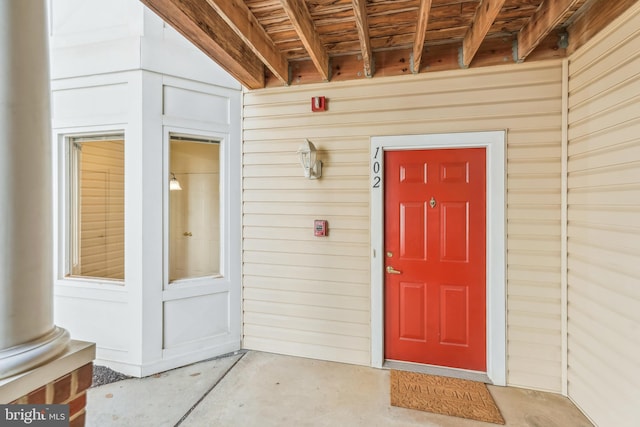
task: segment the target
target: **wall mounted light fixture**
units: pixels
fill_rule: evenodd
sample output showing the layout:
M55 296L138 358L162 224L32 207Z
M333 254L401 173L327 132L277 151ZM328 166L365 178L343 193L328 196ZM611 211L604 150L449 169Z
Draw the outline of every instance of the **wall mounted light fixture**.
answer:
M182 190L181 186L174 173L172 172L170 172L171 178L170 177L169 187L170 191L181 190Z
M316 149L312 142L306 139L303 145L299 148L297 152L299 156L300 162L303 168L304 172L304 176L309 179L317 179L321 177L322 173L322 162L319 160L317 160L317 156Z

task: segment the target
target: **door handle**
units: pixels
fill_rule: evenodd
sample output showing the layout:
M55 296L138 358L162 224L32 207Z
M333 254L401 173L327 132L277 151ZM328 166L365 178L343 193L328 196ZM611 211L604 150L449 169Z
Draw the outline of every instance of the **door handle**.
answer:
M192 233L190 232L185 232L184 231L183 236L190 237L192 236Z
M386 272L390 274L401 274L401 271L397 270L396 270L391 266L387 266L386 268Z

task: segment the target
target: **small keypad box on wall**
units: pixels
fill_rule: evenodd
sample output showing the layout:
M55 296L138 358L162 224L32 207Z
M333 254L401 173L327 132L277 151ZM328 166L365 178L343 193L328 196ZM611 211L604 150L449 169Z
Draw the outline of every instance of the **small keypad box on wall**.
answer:
M314 235L317 237L326 237L328 234L327 221L325 220L314 220Z

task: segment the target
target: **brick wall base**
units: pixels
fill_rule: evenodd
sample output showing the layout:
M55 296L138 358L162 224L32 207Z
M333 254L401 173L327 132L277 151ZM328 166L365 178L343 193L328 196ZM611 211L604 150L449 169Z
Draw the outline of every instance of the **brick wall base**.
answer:
M15 400L10 403L17 404L69 404L70 427L85 427L86 390L91 386L93 371L93 363L89 363L85 365Z

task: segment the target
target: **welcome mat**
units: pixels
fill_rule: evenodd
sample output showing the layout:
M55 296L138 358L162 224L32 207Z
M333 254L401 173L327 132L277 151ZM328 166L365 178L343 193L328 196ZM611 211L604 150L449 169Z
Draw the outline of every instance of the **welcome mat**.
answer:
M454 378L444 377L403 371L391 370L390 375L391 405L405 408L414 409L445 415L465 418L498 424L505 424L500 412L485 384L478 382Z

